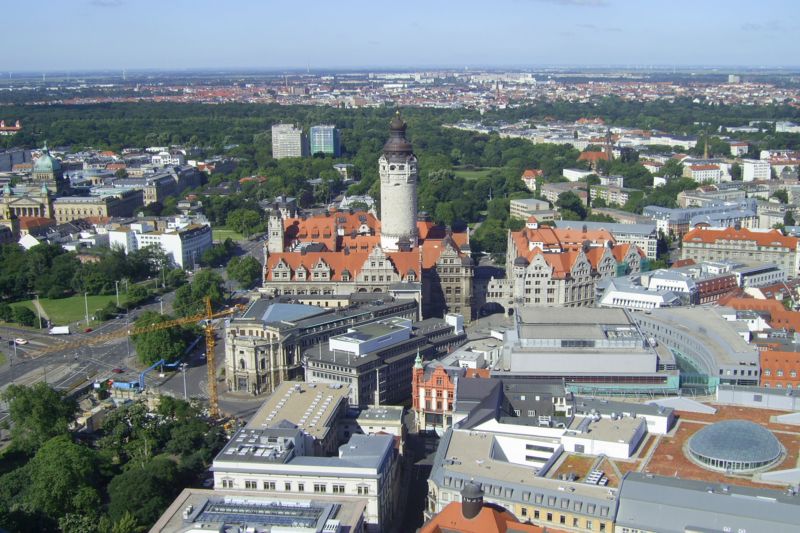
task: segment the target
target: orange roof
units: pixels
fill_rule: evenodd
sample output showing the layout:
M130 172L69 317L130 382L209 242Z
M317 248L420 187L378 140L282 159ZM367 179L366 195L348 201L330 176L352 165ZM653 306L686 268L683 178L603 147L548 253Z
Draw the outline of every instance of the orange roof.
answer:
M527 169L522 173L522 178L535 178L543 176L543 171L539 169Z
M719 300L719 305L730 307L739 310L764 311L771 313L785 311L785 309L782 303L776 300L764 300L752 298L738 297L724 297Z
M689 167L693 171L719 170L721 168L717 165L693 165Z
M542 533L546 530L539 526L519 522L512 514L505 510L499 510L493 507L484 506L476 516L470 519L464 517L462 511L462 504L458 502L452 502L419 529L420 533L441 533L448 532L471 533L504 533L508 532L529 533Z
M688 266L696 264L694 260L692 259L679 259L672 263L671 268L679 268L681 267Z
M125 169L127 165L123 162L116 162L114 163L110 163L106 165L106 169L109 170L116 170Z
M601 151L584 151L578 156L578 161L588 161L592 162L600 160L609 160L608 156L605 152Z
M716 229L696 228L686 233L683 239L683 243L698 242L709 244L714 244L718 241L753 241L760 246L774 246L788 248L795 250L798 246L798 238L785 236L778 230L773 230L766 232L754 232L745 228L737 229L732 227L721 229Z
M285 263L291 269L290 280L297 280L297 270L302 266L310 273L315 265L320 261L324 262L331 270L331 281L342 281L342 274L346 269L350 274L352 280L358 274L369 259L369 253L360 251L347 253L331 251L324 252L309 252L304 254L300 252L290 252L270 254L265 268L266 279L272 280L272 269L281 262ZM413 271L417 280L421 279L419 255L414 251L409 252L395 252L387 254L389 260L394 264L395 272L405 279L409 271ZM313 280L308 273L305 280Z
M20 229L29 229L37 227L56 225L55 219L46 218L42 217L23 217L18 217Z

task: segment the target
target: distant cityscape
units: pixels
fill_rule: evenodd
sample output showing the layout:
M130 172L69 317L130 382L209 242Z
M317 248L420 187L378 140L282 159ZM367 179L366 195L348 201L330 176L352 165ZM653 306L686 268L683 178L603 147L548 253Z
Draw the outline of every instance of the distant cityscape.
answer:
M800 513L800 87L795 73L732 72L599 71L424 70L254 76L124 75L124 79L48 77L0 81L0 286L0 447L0 527L7 531L224 532L797 532ZM598 111L628 105L607 118Z

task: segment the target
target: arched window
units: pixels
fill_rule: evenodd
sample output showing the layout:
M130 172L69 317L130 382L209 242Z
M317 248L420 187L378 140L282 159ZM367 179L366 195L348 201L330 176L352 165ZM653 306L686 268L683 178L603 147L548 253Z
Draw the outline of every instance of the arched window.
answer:
M244 359L242 357L239 362L240 369L243 370L246 368L246 364Z

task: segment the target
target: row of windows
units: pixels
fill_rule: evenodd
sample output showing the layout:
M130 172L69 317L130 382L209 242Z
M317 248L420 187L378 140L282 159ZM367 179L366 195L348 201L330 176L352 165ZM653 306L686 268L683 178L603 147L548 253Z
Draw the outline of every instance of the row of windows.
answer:
M313 493L323 494L328 492L329 485L326 483L313 483ZM345 485L335 483L329 486L333 494L346 494ZM262 490L273 491L277 490L277 483L274 481L263 481L261 485ZM245 489L252 490L258 490L258 482L255 480L245 480L244 485ZM357 495L369 495L369 485L359 485L357 488ZM222 488L234 488L234 481L230 479L222 479ZM296 488L297 492L305 492L306 483L302 482L296 482ZM292 491L292 482L284 482L283 486L283 490L287 492Z
M544 519L541 515L543 514L538 510L533 510L532 517L529 513L529 510L522 506L521 511L521 517L527 517L531 516L534 520L541 520L543 519L549 522L555 522L554 513L548 512L544 513ZM588 530L594 530L595 521L590 519L584 519L584 528ZM557 520L558 523L562 525L568 525L568 516L559 513ZM581 527L580 523L580 519L576 517L572 517L570 526L576 528ZM600 522L598 531L603 532L607 532L607 524L604 522Z
M772 373L771 369L764 369L763 372L765 376L770 376L773 374ZM797 371L793 370L789 372L789 376L793 378L797 378ZM782 370L777 370L776 372L776 376L779 377L783 377L784 375L784 371Z

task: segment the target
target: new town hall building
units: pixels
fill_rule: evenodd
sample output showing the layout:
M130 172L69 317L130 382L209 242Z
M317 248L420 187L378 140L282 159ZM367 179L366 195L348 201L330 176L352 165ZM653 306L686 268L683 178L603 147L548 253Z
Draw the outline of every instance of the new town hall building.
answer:
M535 217L530 217L522 231L509 232L506 262L506 277L502 279L491 279L487 289L487 302L501 305L508 314L515 307L561 306L572 307L593 306L596 298L596 285L599 280L606 279L647 270L647 262L644 252L634 244L618 244L610 232L604 229L590 230L585 226L579 229L540 226Z
M413 297L420 301L423 316L441 316L445 313L457 313L469 320L472 315L472 289L473 269L467 232L454 232L425 220L417 220L417 160L405 135L406 125L397 114L390 124L390 135L379 161L381 188L380 220L365 212L337 212L306 218L284 218L276 213L269 218L262 292L272 295L345 295L361 292L384 292L403 297Z

